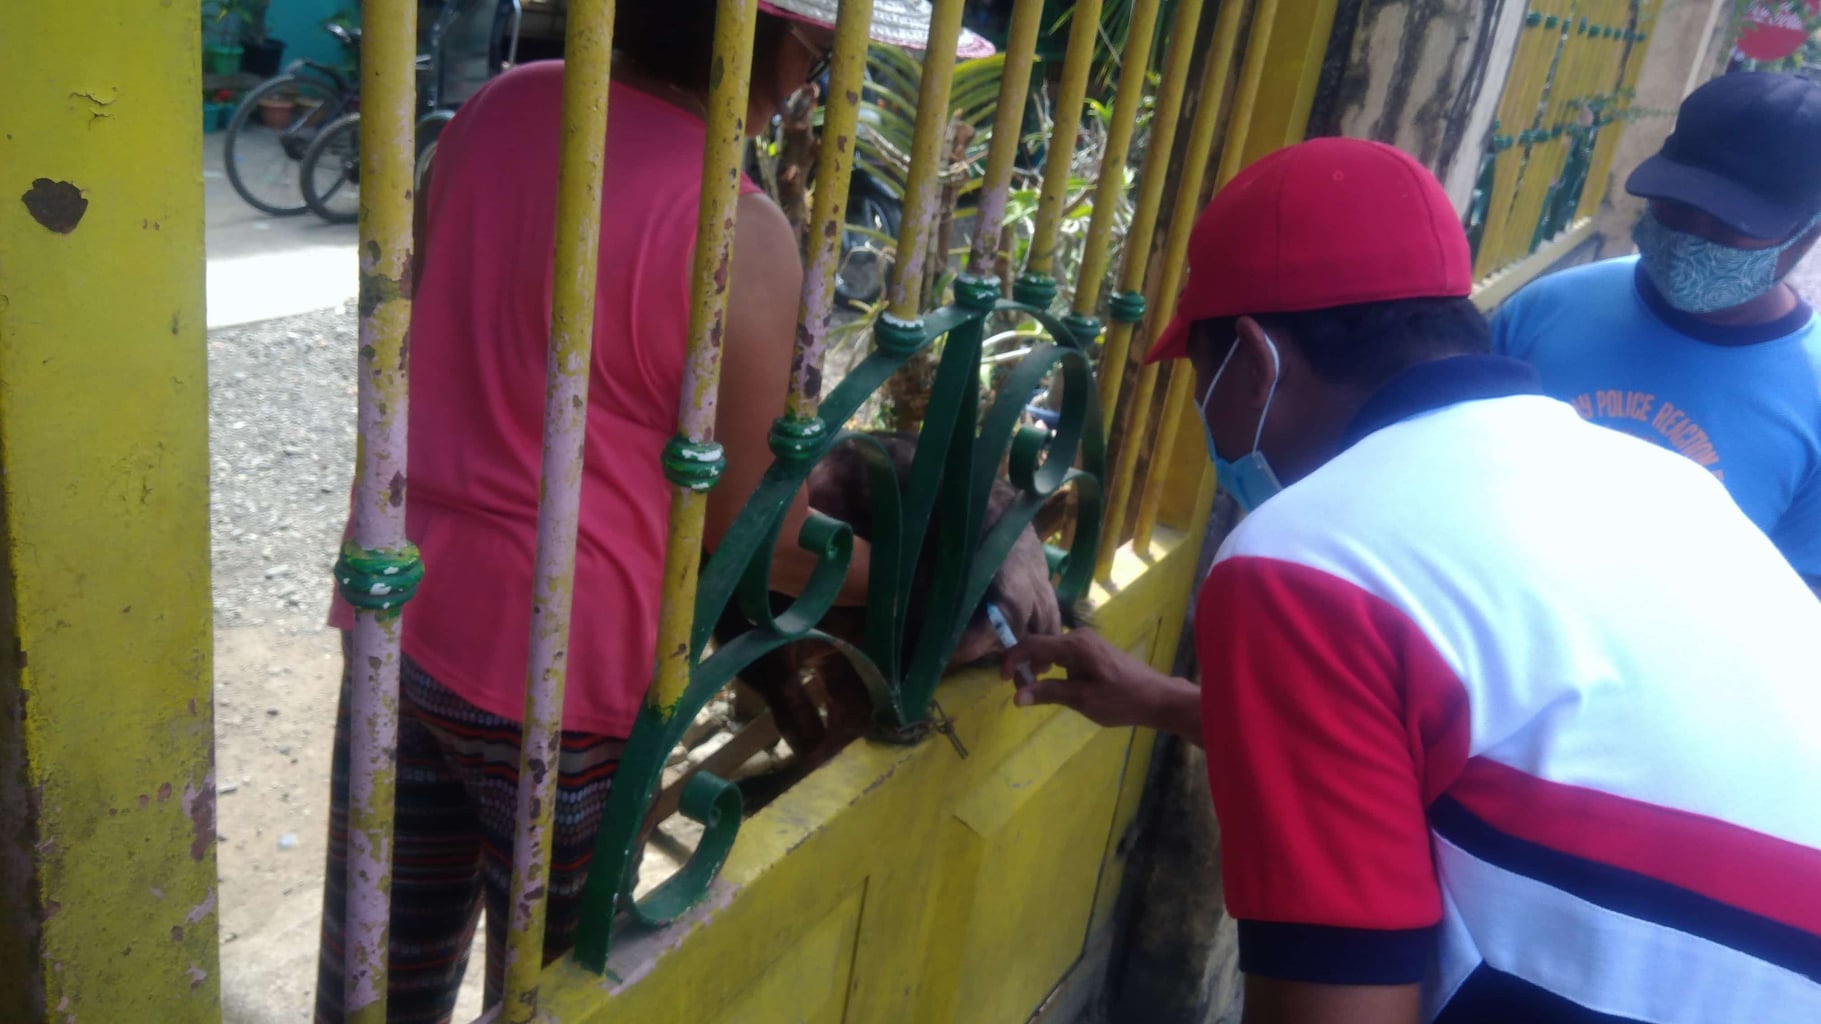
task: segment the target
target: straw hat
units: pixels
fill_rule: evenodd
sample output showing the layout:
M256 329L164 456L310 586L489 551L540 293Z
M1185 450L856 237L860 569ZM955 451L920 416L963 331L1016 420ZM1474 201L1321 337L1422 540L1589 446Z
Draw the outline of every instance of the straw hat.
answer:
M925 49L930 28L932 11L929 0L874 0L870 36L873 42L916 50ZM835 26L839 0L761 0L759 8L773 14L830 28ZM957 47L957 56L966 59L990 56L996 52L994 45L983 37L963 28Z

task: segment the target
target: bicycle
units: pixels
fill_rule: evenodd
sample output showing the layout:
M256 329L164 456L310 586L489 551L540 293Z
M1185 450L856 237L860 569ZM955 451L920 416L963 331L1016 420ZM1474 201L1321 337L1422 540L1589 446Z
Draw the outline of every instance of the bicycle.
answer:
M417 71L424 84L419 90L421 114L415 124L416 183L421 185L441 132L455 114L454 104L446 103L448 61L447 46L465 18L481 32L469 31L467 41L483 40L488 77L516 60L517 39L522 11L519 0L500 0L491 11L478 2L470 6L459 0L448 3L432 24L428 54L418 56ZM326 125L308 147L301 160L300 185L306 207L329 223L350 223L358 219L360 162L359 153L360 115L356 109ZM485 23L474 18L485 10Z
M328 125L359 107L358 75L351 77L336 66L308 59L292 62L283 73L252 89L235 109L224 137L224 165L230 185L250 206L273 216L291 216L310 209L301 194L299 174L303 157ZM337 23L324 26L356 61L359 53L359 31ZM285 112L268 120L267 109Z

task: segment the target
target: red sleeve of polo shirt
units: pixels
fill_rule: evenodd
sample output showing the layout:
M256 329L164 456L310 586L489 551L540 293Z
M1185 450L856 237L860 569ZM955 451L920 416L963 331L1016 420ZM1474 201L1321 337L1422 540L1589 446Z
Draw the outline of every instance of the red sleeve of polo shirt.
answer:
M1242 971L1263 976L1339 984L1397 984L1422 980L1441 910L1424 808L1458 775L1465 760L1469 727L1465 695L1455 676L1419 629L1398 609L1345 581L1305 565L1243 556L1218 563L1203 586L1195 620L1201 672L1203 726L1212 791L1221 829L1223 879L1228 910L1240 921Z

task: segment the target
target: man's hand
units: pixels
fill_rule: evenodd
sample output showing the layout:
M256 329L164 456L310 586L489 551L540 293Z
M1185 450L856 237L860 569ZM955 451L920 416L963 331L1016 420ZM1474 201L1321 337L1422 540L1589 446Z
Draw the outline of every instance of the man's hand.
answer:
M1067 673L1063 679L1040 679L1020 689L1014 701L1020 706L1058 704L1069 707L1103 727L1141 726L1175 734L1200 744L1199 690L1187 680L1165 676L1087 628L1056 636L1031 636L1003 655L1001 675L1009 680L1020 666L1027 665L1039 676L1059 666Z

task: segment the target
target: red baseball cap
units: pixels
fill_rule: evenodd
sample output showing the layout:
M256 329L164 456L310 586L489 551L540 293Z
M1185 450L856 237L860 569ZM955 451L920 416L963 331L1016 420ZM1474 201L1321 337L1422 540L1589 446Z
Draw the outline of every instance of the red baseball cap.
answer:
M1360 303L1415 298L1468 296L1473 286L1471 253L1461 222L1442 186L1422 164L1395 147L1357 139L1319 138L1279 150L1250 165L1216 194L1195 224L1188 247L1188 266L1176 313L1148 353L1146 363L1186 356L1190 324L1200 320L1270 313L1302 312Z

